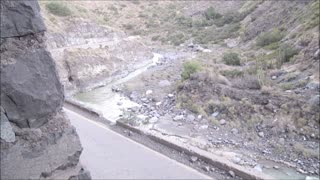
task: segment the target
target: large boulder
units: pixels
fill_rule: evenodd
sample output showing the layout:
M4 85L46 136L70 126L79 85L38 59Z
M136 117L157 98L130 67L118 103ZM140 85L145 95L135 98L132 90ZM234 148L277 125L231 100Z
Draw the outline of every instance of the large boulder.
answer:
M44 49L38 49L31 52L27 52L24 54L20 54L15 58L15 62L3 66L1 70L1 103L7 114L9 121L16 123L20 127L39 127L45 123L48 115L55 112L62 107L63 99L63 90L56 72L54 63L49 53Z
M0 41L1 67L1 119L0 123L1 127L0 146L1 153L0 172L0 179L78 179L83 178L90 179L90 174L82 168L79 159L82 149L78 135L64 114L61 108L64 101L64 92L57 73L54 62L50 54L45 47L44 35L42 32L45 28L39 14L39 7L37 1L29 0L18 0L16 1L1 1L1 37Z
M16 0L18 1L6 0L1 0L1 24L0 28L1 32L1 38L20 36L37 32L45 31L46 29L41 17L40 12L40 8L37 0L28 0L24 1Z

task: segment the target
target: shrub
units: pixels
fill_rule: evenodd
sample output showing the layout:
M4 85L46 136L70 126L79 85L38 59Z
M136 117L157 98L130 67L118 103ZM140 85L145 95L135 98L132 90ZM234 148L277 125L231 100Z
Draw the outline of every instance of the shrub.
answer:
M259 90L261 89L261 85L257 76L249 75L245 75L245 76L234 81L233 86L234 87L241 89L254 89Z
M222 15L216 12L214 8L213 7L209 7L209 8L205 10L203 14L207 20L213 19L217 19L222 17Z
M289 62L292 57L298 54L298 50L293 47L289 45L283 44L285 45L282 45L279 49L279 57L278 57L281 64L287 62Z
M276 29L277 30L273 30L270 32L263 33L259 35L257 39L256 44L261 47L269 45L269 44L277 42L281 40L283 36L280 31Z
M237 53L229 52L230 53L225 53L223 56L223 61L226 63L224 64L231 65L235 65L239 66L240 64L240 59Z
M160 39L160 36L158 35L156 35L151 38L152 41L156 41Z
M229 12L231 13L227 13L221 18L220 18L215 21L215 25L217 25L219 27L226 25L224 24L236 23L240 22L242 20L246 17L246 14L237 12Z
M131 24L124 24L123 27L127 30L132 30L134 26Z
M233 70L225 70L221 72L222 75L226 77L232 78L241 77L244 75L244 72L240 70L235 69Z
M187 17L183 16L179 16L175 19L178 24L184 26L188 27L192 27L192 18Z
M186 36L182 33L176 33L174 34L169 37L170 41L173 45L177 46L185 42L186 38Z
M71 15L71 10L66 6L60 3L54 2L49 2L51 3L46 4L46 9L51 13L58 16L67 16Z
M195 61L188 61L183 64L183 71L181 75L183 80L186 80L190 78L192 74L193 74L200 71L201 70L201 66L199 62Z

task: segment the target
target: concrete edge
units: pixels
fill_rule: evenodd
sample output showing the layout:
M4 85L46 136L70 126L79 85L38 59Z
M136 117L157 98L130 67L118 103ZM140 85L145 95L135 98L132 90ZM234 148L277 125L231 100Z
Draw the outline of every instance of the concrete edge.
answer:
M250 171L236 164L223 160L222 158L215 155L203 152L194 148L186 147L181 144L174 143L168 140L153 134L147 133L137 128L124 123L125 122L117 121L115 125L119 126L123 128L139 134L144 135L154 141L168 147L181 152L183 151L186 155L195 156L207 163L226 171L232 171L238 176L245 179L251 179L262 180L275 179L267 175L256 171ZM106 123L113 124L109 119L103 118L102 113L96 111L82 104L72 100L68 99L69 100L65 100L65 103L81 110L103 119Z

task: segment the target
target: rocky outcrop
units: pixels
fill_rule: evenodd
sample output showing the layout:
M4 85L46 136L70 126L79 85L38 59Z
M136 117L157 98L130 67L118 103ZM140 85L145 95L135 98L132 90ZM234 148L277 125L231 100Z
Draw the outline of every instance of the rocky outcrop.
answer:
M63 179L74 178L72 179L90 178L89 174L80 166L79 159L82 149L78 135L62 111L62 106L64 99L64 92L57 73L54 62L50 54L45 48L45 41L43 32L45 27L40 15L38 2L34 0L28 1L1 1L1 44L0 48L1 58L1 179L47 179Z
M41 18L39 5L33 1L2 1L1 4L1 38L12 37L23 36L28 34L32 34L35 32L41 32L46 30L45 26Z

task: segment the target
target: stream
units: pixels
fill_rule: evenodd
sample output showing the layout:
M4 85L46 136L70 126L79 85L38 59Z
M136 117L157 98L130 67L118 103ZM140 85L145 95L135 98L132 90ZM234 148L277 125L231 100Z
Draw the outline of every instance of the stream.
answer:
M116 122L119 118L122 113L122 110L130 107L139 106L138 104L132 101L128 98L123 96L116 92L111 91L113 87L126 82L146 71L149 68L156 65L160 60L163 56L157 53L153 53L153 57L150 62L146 65L133 71L123 78L116 80L105 86L97 88L87 92L79 93L74 96L74 99L81 102L86 104L89 107L102 113L105 118L112 122Z

